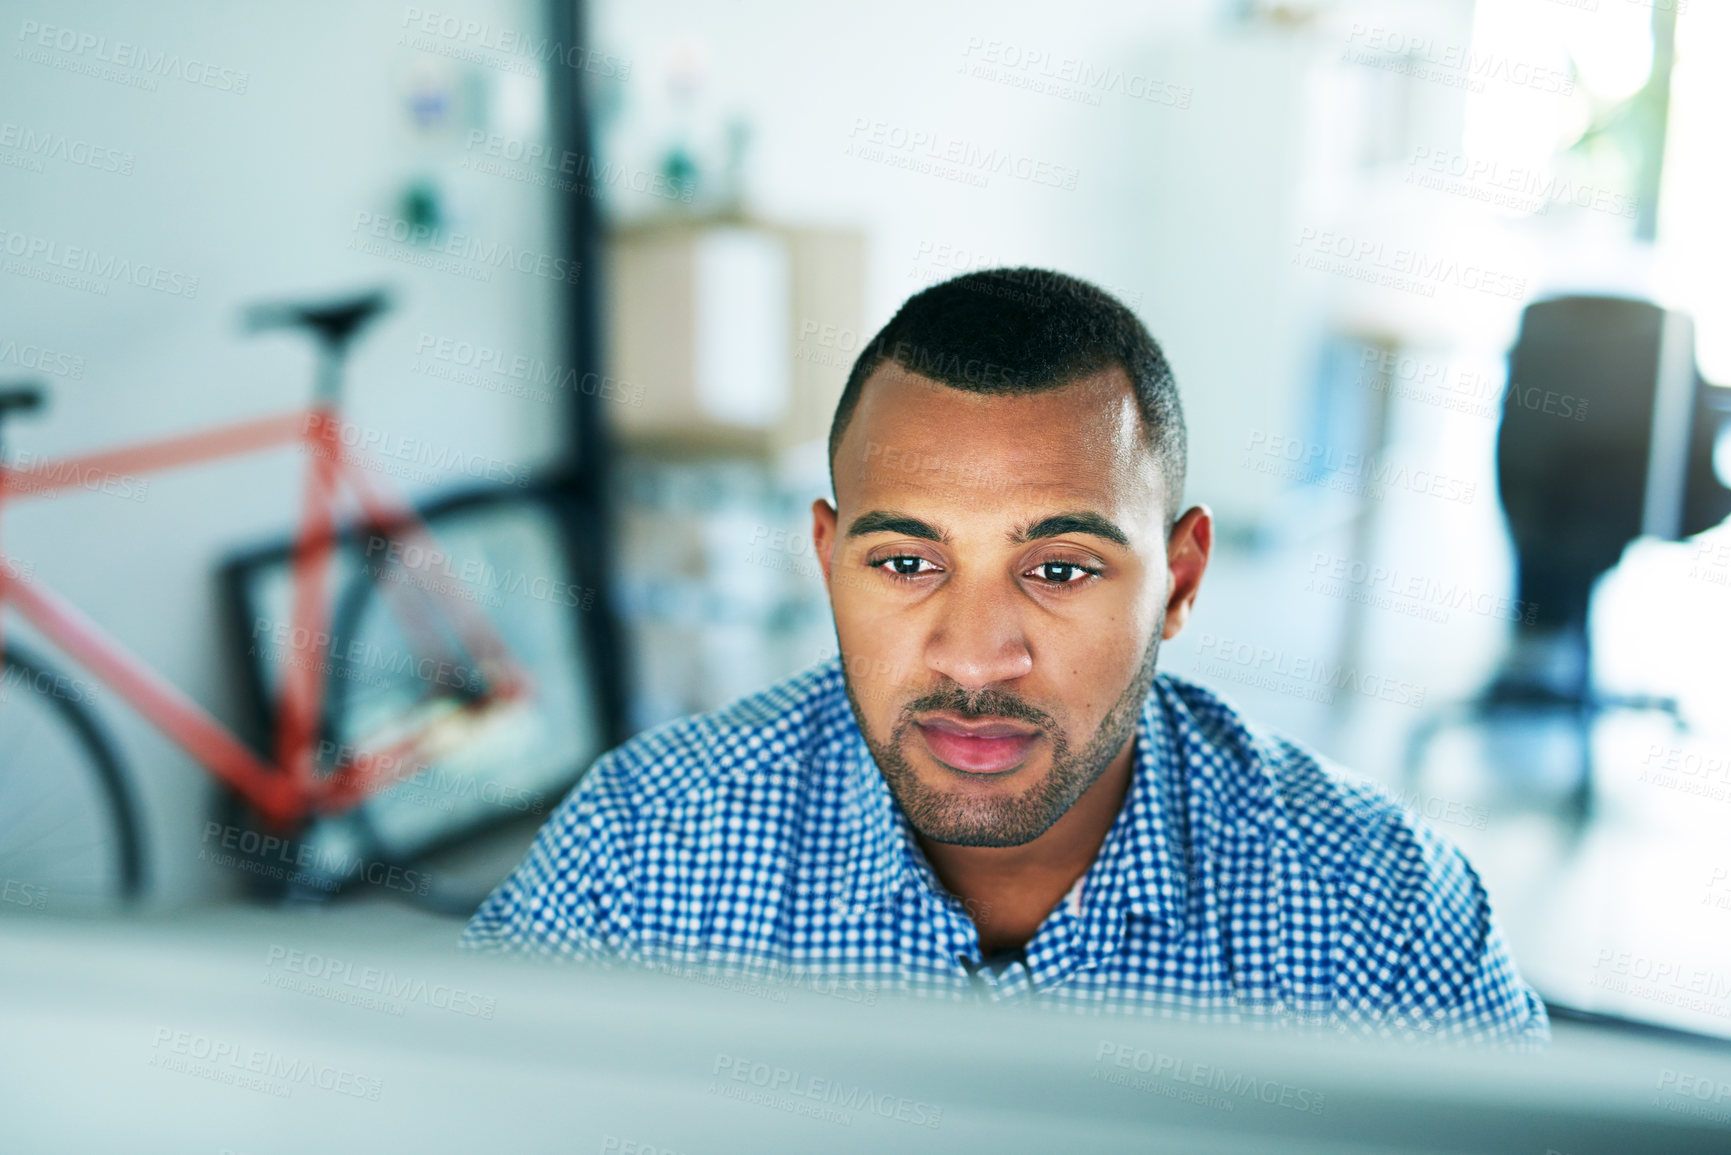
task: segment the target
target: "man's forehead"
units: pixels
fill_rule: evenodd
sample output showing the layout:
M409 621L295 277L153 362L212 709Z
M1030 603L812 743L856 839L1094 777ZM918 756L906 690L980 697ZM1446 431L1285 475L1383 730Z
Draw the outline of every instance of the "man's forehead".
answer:
M892 494L923 491L1024 505L1086 504L1133 508L1160 499L1161 477L1148 449L1129 378L1116 367L1037 394L982 394L948 387L887 362L870 376L841 443L835 464L838 490L846 484L858 504L871 504Z

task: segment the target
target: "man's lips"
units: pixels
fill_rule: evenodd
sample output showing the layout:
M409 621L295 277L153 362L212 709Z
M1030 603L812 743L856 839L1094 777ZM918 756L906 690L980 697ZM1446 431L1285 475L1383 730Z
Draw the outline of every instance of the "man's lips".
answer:
M1007 722L963 722L942 717L935 717L916 724L927 747L938 760L956 769L972 773L991 774L1008 770L1023 762L1041 733L1025 726Z

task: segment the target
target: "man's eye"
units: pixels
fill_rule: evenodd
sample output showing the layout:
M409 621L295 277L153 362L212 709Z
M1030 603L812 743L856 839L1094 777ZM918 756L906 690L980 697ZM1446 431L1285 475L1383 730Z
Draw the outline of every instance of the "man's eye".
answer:
M930 565L929 559L915 555L896 555L873 563L874 568L890 567L887 571L894 577L907 578L922 576L925 571L918 569L922 562Z
M1039 564L1033 572L1039 575L1042 580L1058 585L1069 585L1078 584L1087 577L1099 574L1099 570L1084 566L1079 563L1064 561L1049 561Z

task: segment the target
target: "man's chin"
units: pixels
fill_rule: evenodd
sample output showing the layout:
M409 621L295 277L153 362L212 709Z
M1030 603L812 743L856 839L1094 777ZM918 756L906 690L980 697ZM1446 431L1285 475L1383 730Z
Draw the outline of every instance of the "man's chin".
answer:
M1044 831L1030 829L1030 796L1038 793L1039 769L1027 763L991 775L959 770L923 756L916 762L917 792L899 799L905 813L918 832L931 841L959 846L1002 847L1024 845Z
M947 798L908 814L910 822L923 838L931 842L958 846L1003 848L1023 845L1036 839L1044 830L1032 830L1023 818L1001 808L970 805L971 800Z

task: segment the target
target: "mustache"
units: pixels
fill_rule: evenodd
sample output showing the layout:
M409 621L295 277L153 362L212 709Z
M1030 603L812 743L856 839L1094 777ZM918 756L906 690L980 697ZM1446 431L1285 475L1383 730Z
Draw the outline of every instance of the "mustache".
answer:
M957 686L952 685L934 691L915 700L903 708L904 720L910 725L914 714L931 711L950 711L966 719L997 717L1019 720L1046 729L1052 728L1053 721L1047 713L1001 690L989 688L971 695Z

